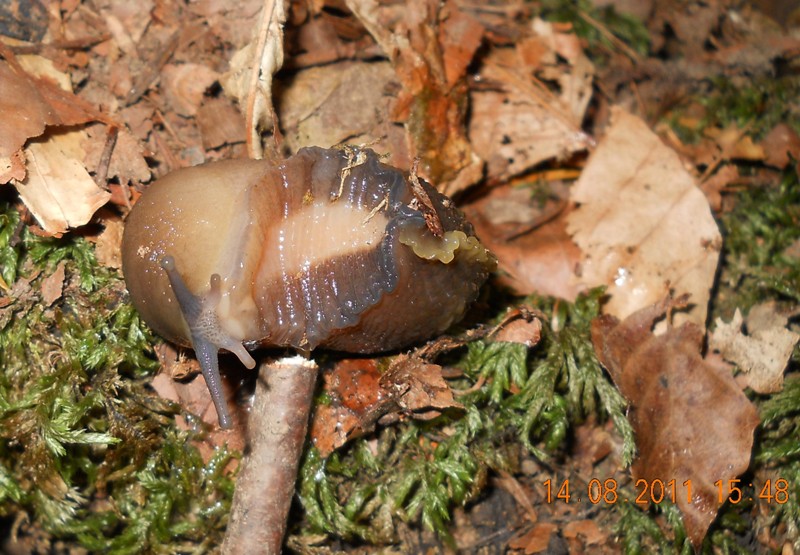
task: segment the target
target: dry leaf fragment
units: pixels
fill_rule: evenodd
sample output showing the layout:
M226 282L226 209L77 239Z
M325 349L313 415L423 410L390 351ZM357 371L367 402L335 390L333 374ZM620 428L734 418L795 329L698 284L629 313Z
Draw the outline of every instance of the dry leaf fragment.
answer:
M800 339L800 335L787 329L784 324L760 328L748 326L748 336L742 332L743 317L737 308L731 323L724 323L720 317L716 319L716 328L709 340L710 348L719 351L726 360L735 364L745 372L746 384L758 393L774 393L783 389L783 374L795 345Z
M563 209L567 200L556 199L552 204L548 201L543 210L532 197L530 188L495 187L489 194L463 208L482 240L497 258L499 270L499 282L521 295L536 293L574 300L581 288L574 274L580 263L581 253L566 231L566 213Z
M222 77L220 81L226 93L237 100L245 116L246 138L250 158L262 159L263 151L260 136L260 129L273 129L275 113L272 98L273 77L283 64L283 28L286 18L284 2L277 0L268 0L262 4L259 25L254 28L256 39L249 42L234 54L230 62L230 70Z
M562 534L565 538L572 539L577 539L580 535L586 545L596 545L604 543L608 538L607 534L602 531L594 520L587 520L577 520L567 523L562 530Z
M615 107L612 125L594 153L572 191L572 199L579 205L568 218L568 231L583 252L582 282L589 287L606 286L611 297L605 308L608 313L623 318L662 299L670 289L677 294L690 293L693 305L690 311L678 314L677 322L690 321L702 327L705 323L708 302L716 271L721 245L721 237L704 195L697 187L676 153L668 147L637 117Z
M381 375L375 359L347 359L339 361L333 368L323 373L324 388L330 402L316 406L309 434L323 458L351 439L372 431L377 423L385 425L397 421L404 415L410 415L417 419L429 419L439 415L443 409L462 407L454 399L451 389L442 377L442 367L426 363L418 358L410 356L398 356L388 370Z
M87 136L82 130L56 135L52 135L45 141L33 141L25 149L28 166L28 174L25 180L15 183L21 198L45 231L52 234L64 233L69 227L76 227L87 223L95 212L109 200L110 194L97 186L80 161L83 157L81 144Z
M785 123L778 123L765 137L761 143L766 155L765 164L782 169L786 168L789 164L791 160L796 160L800 159L800 135L791 127Z
M65 276L65 268L66 262L62 260L57 266L54 272L43 279L41 287L42 299L45 306L49 306L58 299L62 295Z
M402 410L414 414L415 418L423 420L434 418L440 414L443 409L464 407L454 399L452 391L442 375L442 367L435 364L428 363L414 356L400 355L395 360L388 370L381 376L380 383L382 389L390 395Z
M180 115L189 117L196 115L202 101L205 92L219 79L220 75L205 65L193 63L186 63L182 64L166 64L161 71L161 86L164 91L166 99L173 110Z
M487 172L490 179L504 180L545 160L562 157L584 149L592 143L591 138L581 131L580 124L591 96L593 75L593 66L583 53L574 53L568 64L558 65L556 54L562 33L558 33L550 23L536 20L533 25L535 36L519 43L514 50L496 49L489 52L479 69L481 81L495 86L477 89L471 93L471 114L469 136L474 148L487 162ZM555 92L546 87L544 81L558 83Z
M402 86L395 109L394 117L405 124L413 155L420 158L420 175L437 185L441 191L451 195L468 186L481 177L482 162L473 151L466 133L467 93L465 71L470 59L479 45L483 30L482 26L460 10L454 1L413 0L407 3L400 21L388 23L393 7L381 5L374 0L346 0L347 6L363 24L390 59Z
M27 75L16 70L6 61L0 61L0 117L3 123L3 132L0 136L0 157L9 157L21 148L29 138L41 135L44 131L46 125L52 124L58 121L53 109L39 94L31 80Z
M651 332L654 322L671 309L686 303L684 299L667 299L638 311L621 322L613 316L603 315L592 322L592 338L598 357L630 404L628 416L635 431L639 455L632 467L633 478L651 484L657 479L666 484L673 480L676 485L676 501L682 513L688 537L696 547L700 545L725 498L720 499L720 492L714 482L734 479L748 468L753 444L753 433L759 422L757 411L740 389L730 373L722 371L705 362L701 356L703 333L700 327L689 322L656 337Z
M393 135L375 146L390 151L396 164L401 167L410 167L410 159L407 154L406 139L401 127L393 123L389 117L391 100L386 91L399 86L392 66L388 62L360 63L345 61L300 71L283 90L276 102L285 134L287 146L293 151L305 146L316 145L326 147L348 142L353 143L368 143L387 135Z
M543 552L548 548L552 534L557 531L558 528L556 524L549 522L544 522L535 525L527 532L523 535L512 539L509 543L509 547L513 549L522 549L526 555L530 555Z

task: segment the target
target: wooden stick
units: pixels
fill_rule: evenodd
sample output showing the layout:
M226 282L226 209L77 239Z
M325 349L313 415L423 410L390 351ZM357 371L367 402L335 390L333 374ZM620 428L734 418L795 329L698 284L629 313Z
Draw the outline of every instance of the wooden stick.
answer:
M280 555L299 465L303 450L318 370L316 363L301 356L293 356L262 364L259 371L254 404L248 424L248 446L237 481L228 528L221 552L225 555L254 554Z

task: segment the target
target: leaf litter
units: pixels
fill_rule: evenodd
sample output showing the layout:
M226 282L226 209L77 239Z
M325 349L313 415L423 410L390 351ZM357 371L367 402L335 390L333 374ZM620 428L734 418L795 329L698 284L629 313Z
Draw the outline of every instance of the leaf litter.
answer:
M254 52L261 1L230 4L207 0L183 5L150 1L133 9L129 2L65 2L58 17L64 39L80 39L83 48L42 48L38 61L8 52L0 66L1 112L11 131L0 143L2 178L17 188L44 235L62 235L96 218L112 232L96 238L112 268L119 227L101 208L111 203L124 214L152 178L178 167L214 159L244 156L259 141L255 131L280 123L287 151L306 144L371 143L401 168L421 157L420 172L449 193L462 193L469 214L500 260L502 282L521 294L540 293L571 300L593 286L606 286L608 296L595 338L598 354L631 406L640 455L633 467L634 477L671 479L688 472L706 501L680 506L691 541L698 545L720 505L709 502L709 480L733 479L747 468L756 416L739 391L746 385L761 393L778 391L797 336L788 321L757 327L752 307L744 330L739 312L730 325L720 320L708 342L742 370L737 381L702 357L702 339L721 241L711 210L724 210L730 191L754 183L740 162L783 170L796 166L798 147L797 128L778 121L757 137L748 121L707 126L709 107L691 107L700 116L680 120L703 135L695 144L660 126L648 126L681 102L682 96L720 66L729 74L762 75L777 58L791 61L798 42L747 11L740 13L724 2L694 3L687 12L668 2L635 5L650 30L651 51L681 55L644 58L603 43L612 63L597 67L587 55L587 41L572 24L535 19L524 4L476 6L469 3L415 1L412 11L387 2L316 2L288 7L285 52L280 28L271 27L263 50ZM366 396L355 414L328 416L328 429L319 435L331 453L357 431L413 417L427 417L462 408L448 387L449 368L411 358L396 368L389 383L374 368L349 375L349 394L333 387L332 397ZM690 443L678 424L688 403L700 423L712 418L734 465L722 472L716 457L665 468L658 453ZM541 523L513 547L533 554L560 534L578 547L602 540L587 520L562 527ZM675 328L649 329L675 301L662 301L669 292L691 294L689 311L675 312ZM62 264L46 280L48 302L59 303ZM208 410L207 400L178 396L153 383L166 398L183 398L200 415ZM255 65L264 71L255 98L246 78ZM664 420L664 438L659 428L636 417L646 410ZM686 387L663 397L661 378ZM711 391L723 398L699 407L696 400ZM103 163L112 126L120 135ZM719 403L729 403L738 418L727 418ZM615 356L626 340L634 352ZM39 192L23 193L31 178ZM275 74L282 56L288 72ZM647 386L632 387L635 376Z

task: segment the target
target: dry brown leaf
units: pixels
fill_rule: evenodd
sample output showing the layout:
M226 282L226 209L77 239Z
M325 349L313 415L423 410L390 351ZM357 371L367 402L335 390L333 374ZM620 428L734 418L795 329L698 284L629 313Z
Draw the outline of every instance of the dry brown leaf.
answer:
M402 85L395 108L394 118L405 123L413 158L420 157L419 174L435 184L439 190L451 195L463 189L480 179L483 164L473 151L466 133L467 88L465 74L468 63L480 43L483 27L460 10L456 3L450 0L441 3L434 0L415 0L406 3L400 21L391 21L393 6L384 6L373 0L346 0L347 6L364 25L392 62L398 79Z
M119 128L107 172L107 178L117 178L121 184L145 183L150 180L152 172L144 156L148 154L140 141L135 138L127 129ZM101 124L91 124L86 127L87 140L81 145L85 151L83 159L84 167L96 172L108 139L107 127Z
M85 131L72 131L67 133L51 135L42 141L33 141L25 148L28 170L26 179L14 183L23 201L45 231L52 234L64 233L69 227L76 227L87 223L98 208L105 204L110 198L110 193L99 188L80 162L84 155L81 145L86 138Z
M247 43L235 53L230 61L230 70L219 79L227 95L237 100L245 117L248 152L251 158L261 158L263 153L260 136L260 129L273 129L275 111L273 104L273 77L283 64L283 26L286 21L284 1L272 0L263 3L260 15L260 23L252 30L256 35L255 39Z
M410 162L404 129L390 120L389 116L393 100L386 92L399 86L394 70L389 62L359 63L345 61L300 71L282 91L276 102L285 134L286 144L292 152L302 147L314 145L328 147L347 142L358 144L367 144L382 139L372 147L381 153L390 153L392 158L386 162L401 167L410 168Z
M573 539L582 538L584 545L595 545L604 543L608 537L598 526L594 520L574 520L566 524L562 530L562 535L566 538Z
M241 114L231 103L227 98L212 98L205 101L198 111L196 119L200 130L204 149L212 150L227 144L241 143L245 141L245 131L244 120Z
M166 64L161 71L161 87L172 110L181 115L187 117L196 115L205 93L219 78L220 74L205 65L193 63L185 63L183 64Z
M581 288L575 274L580 262L580 251L566 232L564 204L556 199L542 207L532 196L530 189L504 186L493 189L488 195L471 204L462 207L468 218L475 226L477 234L498 259L498 281L520 295L536 293L574 300Z
M636 436L638 456L632 467L633 478L651 484L657 479L666 484L673 480L676 485L676 501L682 513L688 537L698 548L725 498L720 499L720 491L714 482L734 479L748 468L753 444L753 433L759 422L757 411L742 392L729 372L722 371L706 363L701 356L703 333L699 326L688 323L657 336L652 334L653 324L668 311L685 303L685 299L667 299L636 312L621 322L613 316L603 315L592 322L592 338L598 357L630 404L628 416ZM691 492L687 492L687 480L691 485Z
M716 328L710 337L709 344L710 348L719 351L725 359L737 365L745 374L746 384L758 393L774 393L783 389L783 374L795 346L800 339L800 335L785 328L786 322L773 324L762 328L748 324L748 335L742 332L743 317L737 308L731 323L726 323L719 317L716 321Z
M492 85L475 90L470 94L472 115L468 132L473 148L487 161L487 174L490 179L504 180L546 160L563 157L586 148L593 142L580 128L588 102L591 98L593 67L584 54L578 54L565 65L558 65L556 55L562 34L557 32L551 24L538 20L533 24L536 36L520 43L515 50L495 49L485 57L479 70L482 82ZM557 92L550 91L543 82L559 83ZM535 72L536 77L532 80L530 76Z
M42 296L42 300L45 306L49 306L58 299L62 295L65 276L65 270L66 262L62 260L57 266L54 272L43 279L41 287Z
M369 418L368 412L381 401L381 393L379 385L380 376L375 359L346 359L338 362L331 370L323 372L323 388L330 402L316 405L310 428L310 436L313 443L320 452L321 456L325 457L344 444L360 431L367 431L374 425L374 421L383 414L376 411L374 417Z
M414 356L399 355L381 377L379 386L393 398L402 411L412 413L416 419L426 420L437 417L443 409L464 407L454 399L452 391L442 375L442 367L435 364L428 363Z
M545 522L534 525L527 533L513 539L509 543L509 547L513 549L521 549L527 555L544 552L548 548L552 534L557 531L558 527L553 523Z
M97 236L95 242L95 254L99 263L106 267L119 269L121 266L121 243L124 227L122 219L113 213L109 211L101 216L104 228Z
M310 426L310 437L324 458L351 439L372 431L377 423L388 425L407 415L423 420L432 418L440 414L443 409L462 407L454 399L450 388L443 378L441 366L426 363L417 358L408 356L398 356L387 371L380 374L376 359L347 359L337 362L333 368L323 372L323 389L328 396L329 402L317 406Z
M610 299L604 308L610 314L622 318L659 301L670 290L691 295L692 309L677 315L677 322L689 321L704 327L710 291L713 284L721 245L721 237L705 198L675 152L663 144L642 120L616 107L612 125L594 153L572 191L572 199L579 205L568 218L568 231L583 252L582 281L587 287L607 286Z
M3 60L0 64L0 118L3 123L3 132L0 136L0 158L10 157L19 150L29 138L39 136L44 132L45 126L59 121L52 108L41 96L29 76L13 68L7 61Z
M537 317L530 320L523 318L516 318L502 326L493 339L498 342L510 342L522 344L529 348L534 346L539 343L541 339L542 323Z
M791 127L784 123L779 123L768 133L761 143L766 155L765 164L782 169L786 168L789 164L791 160L800 160L800 135Z
M0 184L4 184L7 183L13 179L18 181L24 179L26 174L24 151L20 150L8 157L0 157Z

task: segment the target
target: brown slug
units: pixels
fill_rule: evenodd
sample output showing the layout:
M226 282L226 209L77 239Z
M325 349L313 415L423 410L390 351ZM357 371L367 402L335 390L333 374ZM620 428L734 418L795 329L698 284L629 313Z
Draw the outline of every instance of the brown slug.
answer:
M194 348L217 410L221 427L231 426L221 387L217 357L221 348L235 354L248 369L256 365L248 350L261 346L288 346L307 353L318 347L356 353L373 353L400 348L440 333L461 318L494 267L494 258L478 241L471 226L447 198L425 183L381 162L370 149L326 149L306 147L278 166L259 160L227 160L174 171L151 185L128 215L122 244L123 272L132 300L146 322L167 340Z

